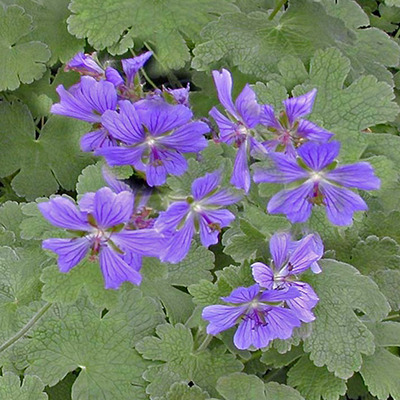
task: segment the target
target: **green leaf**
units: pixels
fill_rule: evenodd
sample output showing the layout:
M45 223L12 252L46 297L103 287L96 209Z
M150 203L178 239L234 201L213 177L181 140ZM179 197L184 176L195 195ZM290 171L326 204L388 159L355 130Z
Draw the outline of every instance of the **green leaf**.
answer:
M202 27L214 19L218 15L238 9L228 1L222 0L211 1L207 0L187 1L183 3L178 0L173 0L163 4L156 0L126 0L116 3L112 0L101 1L73 0L69 6L73 14L68 19L69 31L80 38L87 37L90 44L97 49L101 50L118 42L125 29L132 27L130 35L133 39L137 39L141 42L145 41L152 45L156 51L157 57L163 67L176 69L183 67L190 58L190 52L185 40L194 41L199 40L199 33ZM124 52L120 47L119 53L125 52L132 43L129 39L125 46Z
M34 41L41 41L47 44L51 52L51 57L49 61L50 66L54 64L59 60L64 63L70 60L75 54L84 49L84 41L76 38L69 33L67 29L67 25L66 21L70 13L68 9L69 0L54 0L50 1L42 0L17 0L16 4L24 8L25 12L33 18L33 29L29 35L29 38Z
M190 387L187 383L183 382L177 382L172 384L165 398L167 400L206 400L210 398L207 393L201 390L198 386L194 386Z
M281 384L274 382L270 382L265 385L266 400L305 400L298 391L289 386Z
M290 2L288 10L271 20L268 14L263 12L240 13L224 14L219 20L208 24L202 31L205 42L197 45L194 51L195 56L192 66L198 70L209 70L217 61L226 60L238 67L244 73L253 75L262 80L269 80L270 74L278 72L279 61L289 54L300 58L307 63L316 50L336 46L351 60L352 66L351 74L353 79L365 74L373 74L380 80L386 81L393 86L392 75L385 67L398 65L400 53L399 47L386 33L374 28L359 28L354 26L365 20L365 15L361 19L353 14L353 21L348 21L349 12L340 4L326 6L330 4L327 0L324 5L305 0ZM342 21L343 13L347 17ZM355 13L363 12L358 9Z
M388 301L392 309L396 311L400 310L400 292L398 289L400 286L400 270L383 270L375 272L370 275L379 287L380 291L384 294Z
M190 330L180 323L174 326L167 324L157 326L156 332L158 337L147 337L137 344L136 348L143 356L146 359L158 360L167 363L161 370L157 366L157 374L151 373L144 377L153 382L147 389L151 395L161 395L165 393L165 384L164 379L160 379L160 375L169 376L169 383L183 381L192 382L212 395L216 395L215 385L219 377L227 373L239 371L244 367L232 354L226 353L226 346L213 347L213 350L195 351L193 338Z
M42 76L46 70L46 63L50 57L50 52L44 43L37 41L31 41L28 35L32 29L32 18L26 13L23 8L16 6L5 7L0 4L0 69L2 72L0 76L0 92L7 89L13 90L19 87L21 83L30 83Z
M385 400L390 396L396 399L400 397L400 382L398 378L400 375L400 361L399 357L393 354L384 348L388 346L400 346L400 324L393 322L387 322L374 325L372 330L375 335L376 345L376 352L372 355L363 357L363 364L360 372L370 392L380 400Z
M144 386L144 382L141 377L148 364L131 347L131 326L118 316L113 316L101 318L101 309L95 308L85 301L80 301L72 306L54 306L44 321L31 332L28 345L30 365L26 372L39 376L46 384L53 386L69 372L79 367L81 371L72 388L72 400L87 400L91 399L106 400L110 399L123 400L134 397L134 390L132 385L139 386ZM106 370L107 376L103 375Z
M19 196L32 200L42 195L48 195L57 191L60 186L68 190L73 190L81 169L91 162L91 157L82 153L79 148L79 136L86 131L86 123L56 116L49 118L42 130L39 139L35 139L35 127L31 116L26 106L18 103L11 104L3 102L0 106L0 115L2 122L0 129L0 145L3 150L3 156L0 162L0 177L8 176L19 171L12 181L13 188Z
M301 346L297 346L299 347L294 347L289 351L283 354L279 352L274 348L268 348L268 350L263 353L260 360L268 366L271 366L275 368L280 368L288 365L303 355L304 353Z
M22 211L22 204L17 203L15 202L9 201L1 205L0 210L0 225L4 228L4 232L9 234L12 233L12 238L4 244L19 246L27 243L21 240L21 236L20 225L24 217Z
M345 379L350 377L354 372L360 369L362 362L362 354L372 355L375 348L372 334L356 314L355 310L362 312L369 320L377 321L385 317L389 311L389 306L384 296L380 293L376 284L368 277L362 275L352 266L332 260L322 260L320 264L323 270L322 274L304 275L303 279L312 285L320 299L315 309L316 319L313 323L313 329L311 335L304 341L304 350L310 353L310 358L316 366L326 365L330 372L334 372L337 377Z
M324 367L316 367L309 359L307 355L301 357L299 361L288 371L288 384L294 387L308 400L338 400L341 395L345 395L347 389L345 381L337 377L332 373L331 373Z
M43 393L44 385L38 377L34 376L25 376L22 385L19 376L9 372L5 372L0 378L0 398L3 400L47 400L48 398L47 394Z

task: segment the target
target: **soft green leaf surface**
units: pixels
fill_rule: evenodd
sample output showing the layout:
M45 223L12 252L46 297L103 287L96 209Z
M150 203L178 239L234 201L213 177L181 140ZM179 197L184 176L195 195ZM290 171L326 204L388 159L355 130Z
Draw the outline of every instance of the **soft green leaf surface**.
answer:
M362 354L372 355L375 348L372 334L355 313L354 310L359 310L371 320L375 321L384 318L389 311L389 306L385 298L379 291L377 286L369 277L363 276L352 266L332 260L324 260L320 262L324 272L318 275L308 275L307 280L313 287L320 299L315 309L316 319L313 323L313 328L311 336L305 340L304 347L305 351L310 353L311 360L318 366L326 365L329 371L334 372L339 378L349 378L354 372L360 369L362 362Z
M195 41L199 39L199 30L218 15L237 9L229 1L221 0L214 1L206 0L187 1L183 2L176 0L161 3L156 0L126 0L116 3L112 0L98 0L94 1L82 0L73 0L69 7L73 14L68 19L69 28L70 32L80 38L87 37L90 44L97 49L101 50L116 43L127 28L132 27L131 37L140 41L146 41L153 46L162 65L168 68L182 68L190 58L189 49L184 39ZM132 43L129 39L123 52L120 48L119 53L125 52Z
M200 389L199 387L195 386L190 387L187 383L183 382L184 383L175 382L171 387L166 395L165 400L204 400L209 399L208 394Z
M56 116L51 117L42 129L39 139L35 139L35 127L31 116L26 107L19 103L9 104L3 102L0 106L0 117L2 121L0 129L0 145L3 150L3 155L0 161L0 176L7 176L19 171L13 180L12 185L17 194L30 200L42 195L48 195L57 191L60 186L70 190L74 188L79 174L83 167L90 163L91 158L80 151L79 146L79 136L86 131L86 123Z
M21 384L20 377L10 372L6 372L3 376L0 377L0 398L3 400L47 400L48 398L47 394L43 393L44 385L38 377L34 376L26 376Z
M218 392L222 395L224 399L229 400L266 400L265 391L265 386L262 380L257 377L253 375L247 375L243 373L235 373L230 375L221 377L218 381L217 386Z
M305 399L310 400L338 400L340 396L346 394L346 385L344 380L337 378L334 374L329 372L325 367L316 367L305 354L289 371L288 374L288 384L298 389Z
M28 35L32 29L32 19L30 15L26 14L23 8L16 6L5 7L0 3L0 69L2 72L0 75L0 92L7 89L13 90L19 87L21 83L30 83L42 76L46 70L45 63L50 59L50 52L45 44L39 41L31 41Z

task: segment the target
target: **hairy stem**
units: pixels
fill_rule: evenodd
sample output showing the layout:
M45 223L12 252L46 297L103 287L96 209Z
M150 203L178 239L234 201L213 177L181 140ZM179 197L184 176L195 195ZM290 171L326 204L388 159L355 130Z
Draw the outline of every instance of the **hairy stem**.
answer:
M207 335L204 340L200 345L197 350L199 352L205 350L213 338L213 336L208 334Z
M46 303L28 322L22 329L4 343L0 346L0 353L7 349L7 348L11 346L26 334L52 306L52 303Z
M286 0L280 0L277 4L276 6L270 15L268 19L270 20L274 20L273 19L280 10L285 4L288 1Z

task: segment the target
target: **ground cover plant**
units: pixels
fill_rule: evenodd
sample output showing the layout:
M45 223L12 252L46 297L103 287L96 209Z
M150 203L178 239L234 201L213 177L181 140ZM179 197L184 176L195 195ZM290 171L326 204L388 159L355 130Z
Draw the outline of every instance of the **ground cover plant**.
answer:
M371 400L400 399L400 154L399 120L400 2L396 0L166 0L105 0L2 0L0 8L0 311L0 400Z

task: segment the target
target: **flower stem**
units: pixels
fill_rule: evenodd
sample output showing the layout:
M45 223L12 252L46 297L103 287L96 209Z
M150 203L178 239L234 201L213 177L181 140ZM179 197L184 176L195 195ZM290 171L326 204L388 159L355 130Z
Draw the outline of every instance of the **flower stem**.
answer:
M208 334L207 335L203 341L200 345L197 350L198 352L202 351L206 349L213 338L213 336Z
M270 15L268 19L272 21L275 16L285 4L288 1L286 0L280 0L277 4L276 6Z
M0 353L7 349L7 348L11 346L26 334L52 306L52 303L46 303L28 322L22 329L4 343L0 346Z
M395 313L397 314L390 315L387 317L382 320L385 321L386 321L400 318L400 317L399 313Z
M153 82L149 76L148 76L143 67L139 69L141 70L140 71L143 76L146 80L154 89L158 89L157 85ZM132 49L131 50L130 49L131 53L135 58L136 55Z

